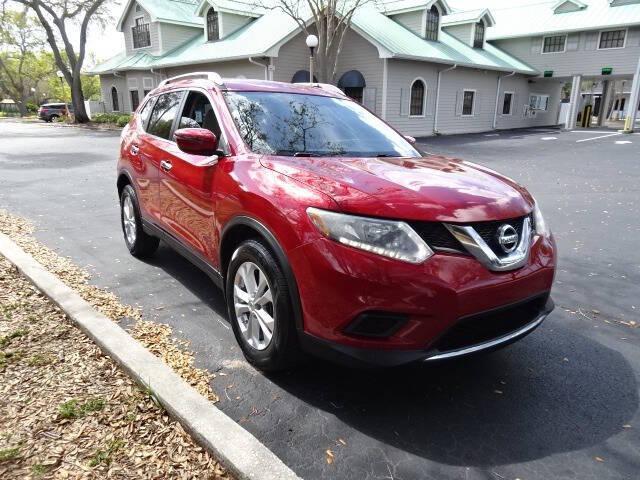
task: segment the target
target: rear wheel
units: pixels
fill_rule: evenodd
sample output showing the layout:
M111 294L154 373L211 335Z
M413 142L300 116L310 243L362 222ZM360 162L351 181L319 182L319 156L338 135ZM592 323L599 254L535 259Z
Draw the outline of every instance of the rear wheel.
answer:
M50 116L48 121L51 122L55 122L59 117L60 116L55 114Z
M258 240L247 240L240 245L233 254L227 271L226 286L226 300L234 334L248 361L264 371L277 371L292 367L299 357L299 352L288 284L277 261L266 246Z
M141 219L139 205L135 191L131 185L126 185L122 191L120 200L121 210L121 223L126 245L132 255L138 257L144 257L152 255L157 249L159 245L159 239L149 235L144 232Z

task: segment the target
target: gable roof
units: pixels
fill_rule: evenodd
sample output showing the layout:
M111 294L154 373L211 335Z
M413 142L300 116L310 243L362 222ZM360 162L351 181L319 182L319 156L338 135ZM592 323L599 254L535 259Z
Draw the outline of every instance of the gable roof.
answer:
M486 9L479 9L466 11L456 12L450 14L442 17L442 26L451 26L470 23L478 23L483 17L488 27L495 25L495 20L490 10L485 8Z
M203 17L209 6L212 6L217 11L254 17L259 17L265 13L265 9L261 6L251 2L251 0L247 1L237 0L200 0L197 4L197 6L194 11L195 15Z
M199 27L203 25L203 21L194 14L196 4L194 0L127 0L116 25L118 31L122 31L124 22L128 14L134 3L138 4L151 16L151 21Z
M515 5L509 2L490 8L496 20L496 24L485 32L488 40L547 35L555 33L567 33L579 31L626 27L640 24L640 3L615 6L611 6L609 0L584 0L580 1L588 7L583 9L555 15L553 7L559 2L555 0L532 0L527 4ZM478 0L450 0L453 8L464 10L476 6Z
M415 11L429 9L436 3L440 4L444 10L445 14L449 14L452 10L446 0L382 0L376 5L379 5L379 10L383 12L387 15L393 15Z
M578 0L559 0L552 8L553 12L555 13L559 13L558 9L566 4L572 4L574 8L575 9L570 11L572 11L579 10L587 8L587 4L584 3ZM565 11L564 13L571 12L566 10ZM559 12L562 13L564 12Z
M209 63L264 56L277 56L280 47L299 32L298 24L279 9L273 9L219 41L209 42L199 33L176 49L159 56L139 52L128 55L120 54L95 67L91 73L97 74L128 70L143 70L201 63ZM511 71L533 75L538 74L536 70L488 43L483 49L474 49L442 30L439 42L425 40L372 6L366 6L357 11L352 20L352 29L377 47L381 58L391 58L408 59L492 70ZM232 3L241 3L234 0L203 0L217 3L221 1ZM487 9L473 15L487 16ZM175 3L175 0L152 0L157 2L161 1ZM195 11L196 5L191 4Z

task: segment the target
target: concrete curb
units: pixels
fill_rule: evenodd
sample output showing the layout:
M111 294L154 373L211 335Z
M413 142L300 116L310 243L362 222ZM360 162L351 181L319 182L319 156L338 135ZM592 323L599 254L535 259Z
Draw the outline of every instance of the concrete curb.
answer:
M5 235L0 233L0 253L54 303L108 355L115 361L138 383L149 387L162 405L192 436L195 441L210 452L239 479L284 480L300 478L258 440L217 408L183 380L168 366L143 347L118 325L97 311L74 291L46 269Z

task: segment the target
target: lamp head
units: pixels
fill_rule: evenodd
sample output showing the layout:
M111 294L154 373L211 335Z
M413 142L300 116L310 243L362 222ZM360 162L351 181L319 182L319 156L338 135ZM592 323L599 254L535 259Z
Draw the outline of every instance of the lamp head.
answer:
M318 45L318 37L315 35L311 34L307 36L306 41L306 45L311 49L315 49Z

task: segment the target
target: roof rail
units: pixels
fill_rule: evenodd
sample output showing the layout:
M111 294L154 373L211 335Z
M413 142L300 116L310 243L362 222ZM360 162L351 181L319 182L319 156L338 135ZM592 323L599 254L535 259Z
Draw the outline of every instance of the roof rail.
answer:
M203 77L219 85L224 85L222 78L218 73L214 72L193 72L168 78L162 81L159 85L159 87L181 80L192 78L196 78Z
M299 82L295 85L302 85L314 87L319 88L328 92L331 93L344 96L344 92L338 87L334 85L325 83L312 82Z

